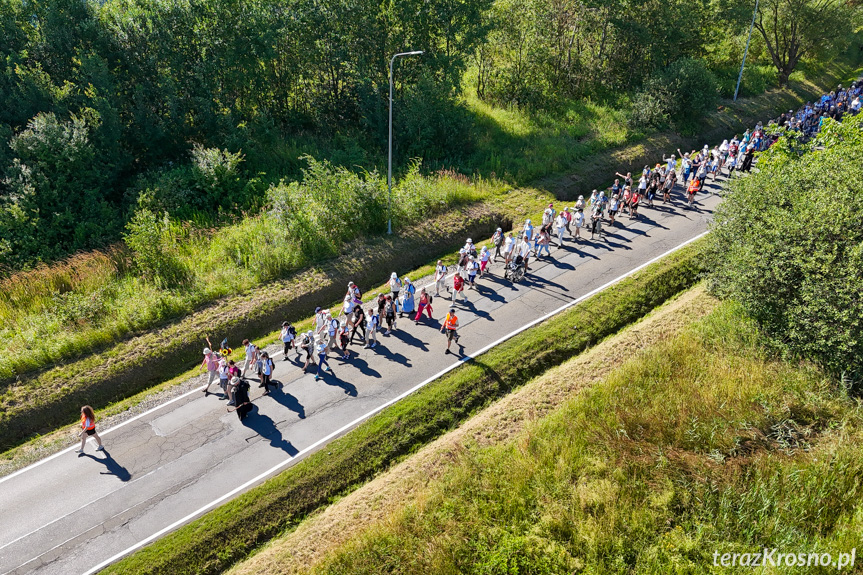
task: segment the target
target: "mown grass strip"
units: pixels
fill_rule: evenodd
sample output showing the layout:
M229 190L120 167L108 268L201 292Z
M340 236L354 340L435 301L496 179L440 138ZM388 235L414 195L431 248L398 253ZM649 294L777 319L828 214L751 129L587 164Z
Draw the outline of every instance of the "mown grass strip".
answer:
M307 514L366 481L395 462L463 421L477 410L550 368L572 357L639 318L697 281L701 271L703 239L686 247L553 318L513 338L389 408L341 438L271 480L108 568L105 573L218 573L247 556L259 546L296 525Z

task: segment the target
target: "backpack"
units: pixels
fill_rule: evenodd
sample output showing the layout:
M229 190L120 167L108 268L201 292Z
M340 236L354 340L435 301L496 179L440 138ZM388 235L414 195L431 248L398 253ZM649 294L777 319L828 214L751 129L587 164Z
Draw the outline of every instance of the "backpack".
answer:
M428 296L428 305L431 305L433 300L433 297L430 293Z

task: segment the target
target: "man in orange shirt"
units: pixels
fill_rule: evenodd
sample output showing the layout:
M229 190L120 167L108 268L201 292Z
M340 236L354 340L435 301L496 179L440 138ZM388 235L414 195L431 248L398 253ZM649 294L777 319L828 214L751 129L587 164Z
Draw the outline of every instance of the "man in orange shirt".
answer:
M458 341L459 337L457 334L458 323L458 319L455 312L455 308L451 307L445 319L441 328L441 332L446 331L447 339L447 347L445 354L451 353L450 348L453 340Z

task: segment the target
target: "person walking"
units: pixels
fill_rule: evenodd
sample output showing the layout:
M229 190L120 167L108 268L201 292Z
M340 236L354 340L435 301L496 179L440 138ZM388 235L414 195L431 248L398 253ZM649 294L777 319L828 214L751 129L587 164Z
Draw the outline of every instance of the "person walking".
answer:
M432 309L431 305L432 301L432 296L426 292L426 288L421 288L417 313L415 317L415 325L418 324L423 312L426 311L429 319L432 319Z
M261 355L262 364L261 373L261 383L258 387L263 387L265 391L264 391L263 395L270 395L269 387L272 382L272 377L274 369L274 363L265 350ZM278 387L274 384L272 384L275 390Z
M380 317L374 307L370 307L367 312L368 320L368 335L367 342L364 348L374 348L377 344L377 333L380 327Z
M352 344L354 337L358 329L362 330L361 340L360 343L364 343L366 339L366 326L367 322L362 305L357 305L354 310L353 323L350 340Z
M313 332L310 330L300 337L300 349L306 353L306 358L303 367L303 373L305 374L310 364L313 363L313 356L314 336Z
M470 256L469 261L467 265L467 269L469 289L475 289L475 283L476 277L480 267L474 256Z
M544 226L540 231L537 237L535 248L536 257L539 258L543 249L546 251L547 256L551 257L550 256L549 242L550 243L549 235L546 228Z
M332 350L338 353L339 349L338 332L340 324L339 321L330 314L327 314L327 351Z
M339 334L340 341L342 353L342 360L346 361L350 359L350 353L348 349L348 345L350 344L350 327L346 321L341 323Z
M293 347L293 343L296 336L296 331L290 322L283 322L280 334L280 339L283 343L284 347L283 354L283 361L287 361L288 359L289 350ZM297 355L299 358L299 351L297 351Z
M75 452L80 455L83 454L87 438L92 436L97 442L98 446L96 451L104 451L104 447L100 438L95 429L95 415L93 409L88 405L86 405L81 408L81 424L82 430L80 434L81 442L80 448Z
M483 277L487 273L489 262L491 256L490 252L486 246L482 246L479 257L480 265L480 277Z
M457 333L458 325L458 320L455 308L451 307L447 315L441 328L441 333L446 332L447 340L447 346L445 354L451 353L450 348L453 340L458 341L459 337Z
M234 406L236 405L234 392L237 381L238 382L242 372L233 359L228 362L228 373L230 378L229 382L226 386L225 390L229 400L228 406Z
M563 211L557 216L556 221L557 236L558 242L557 249L563 248L563 235L568 225L568 221L565 215L566 211Z
M402 283L395 272L392 272L390 277L389 284L391 292L390 295L393 301L397 302L402 288Z
M234 389L234 402L236 406L236 413L241 421L245 419L251 411L252 407L252 404L249 396L250 386L246 380L237 377L232 380L232 384Z
M396 327L396 304L391 295L387 295L385 299L384 310L384 317L387 324L387 330L383 335L388 336Z
M244 339L242 343L245 351L245 358L244 365L242 369L242 375L244 378L250 365L256 365L259 351L257 347L247 339Z
M516 241L513 236L513 232L510 232L505 240L503 253L504 255L504 266L506 269L509 265L509 263L513 258L513 256L516 244Z
M575 230L574 239L581 239L580 232L581 229L584 225L584 214L583 209L579 208L576 212L574 216Z
M318 368L315 376L315 380L321 379L322 373L324 371L328 371L333 375L333 371L327 360L327 353L328 345L321 339L317 342L316 350L318 357Z
M502 249L504 245L505 241L504 232L503 234L502 228L498 227L495 233L492 238L492 242L495 247L495 253L493 258L493 262L497 263L497 258L502 255Z
M465 282L463 277L457 272L453 277L452 304L455 304L457 298L460 293L466 303L468 300L464 287Z
M438 260L437 263L435 273L435 295L440 297L440 289L446 287L447 291L450 289L446 285L447 266L443 264L442 260Z
M204 348L203 353L203 359L200 367L203 369L205 368L207 372L207 387L203 390L205 397L210 394L209 390L211 385L218 377L219 359L216 353L212 352L209 348Z
M221 357L219 360L218 374L219 372L219 385L223 392L223 396L219 399L229 399L227 388L229 384L230 376L228 363L225 357Z
M401 305L399 307L399 317L403 317L406 313L409 316L415 311L415 293L416 289L408 277L403 278L403 284Z

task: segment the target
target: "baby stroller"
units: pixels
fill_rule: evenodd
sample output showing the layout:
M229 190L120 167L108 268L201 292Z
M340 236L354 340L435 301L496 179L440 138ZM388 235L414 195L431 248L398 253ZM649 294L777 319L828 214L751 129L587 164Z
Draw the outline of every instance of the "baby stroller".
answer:
M514 261L510 261L504 275L505 279L516 283L524 277L525 271L524 261L522 255L517 255Z

